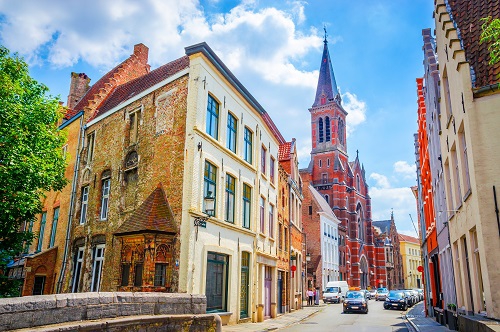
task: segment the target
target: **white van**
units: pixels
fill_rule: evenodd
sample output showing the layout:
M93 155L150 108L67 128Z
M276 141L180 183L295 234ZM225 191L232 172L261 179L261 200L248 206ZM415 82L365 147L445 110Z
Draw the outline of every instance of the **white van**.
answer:
M345 295L349 288L349 287L346 281L331 281L329 282L328 282L323 292L323 299L324 303L338 303L343 302Z

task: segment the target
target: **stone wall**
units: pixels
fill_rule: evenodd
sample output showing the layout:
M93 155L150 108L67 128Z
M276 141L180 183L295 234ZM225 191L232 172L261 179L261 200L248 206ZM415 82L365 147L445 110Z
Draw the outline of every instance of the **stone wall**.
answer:
M136 292L105 292L95 293L75 293L33 296L0 299L0 331L26 328L71 322L78 322L92 320L112 319L117 317L146 315L150 316L159 315L185 315L185 321L193 322L193 315L201 315L206 313L206 297L202 295L156 293ZM179 320L173 319L172 324L177 324ZM96 326L93 330L101 330ZM135 324L140 325L140 319ZM218 317L214 317L214 324ZM99 322L106 325L106 322Z

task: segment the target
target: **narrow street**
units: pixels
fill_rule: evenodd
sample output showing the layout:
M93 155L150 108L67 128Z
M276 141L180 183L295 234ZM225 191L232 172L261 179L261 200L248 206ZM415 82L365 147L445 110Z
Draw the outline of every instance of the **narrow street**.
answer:
M306 329L313 331L337 331L341 332L353 331L360 332L367 331L371 332L408 331L403 316L403 312L399 310L384 310L382 301L369 300L369 314L356 313L342 314L342 304L330 304L325 306L322 310L297 324L282 329L279 331L300 332Z

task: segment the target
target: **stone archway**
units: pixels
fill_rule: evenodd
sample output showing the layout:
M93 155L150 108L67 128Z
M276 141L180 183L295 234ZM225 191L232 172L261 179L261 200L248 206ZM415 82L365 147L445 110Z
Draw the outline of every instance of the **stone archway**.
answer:
M361 289L367 289L368 283L368 266L367 261L365 256L362 256L360 260L360 285Z

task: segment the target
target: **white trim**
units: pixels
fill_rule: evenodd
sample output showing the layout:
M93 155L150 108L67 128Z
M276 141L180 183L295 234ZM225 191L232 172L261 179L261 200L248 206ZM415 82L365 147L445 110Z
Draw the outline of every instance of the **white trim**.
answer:
M153 91L189 73L189 67L182 70L164 80L149 88L137 95L116 106L110 110L103 114L88 122L86 126L87 128L107 117L122 109L126 106L143 97L149 94Z

